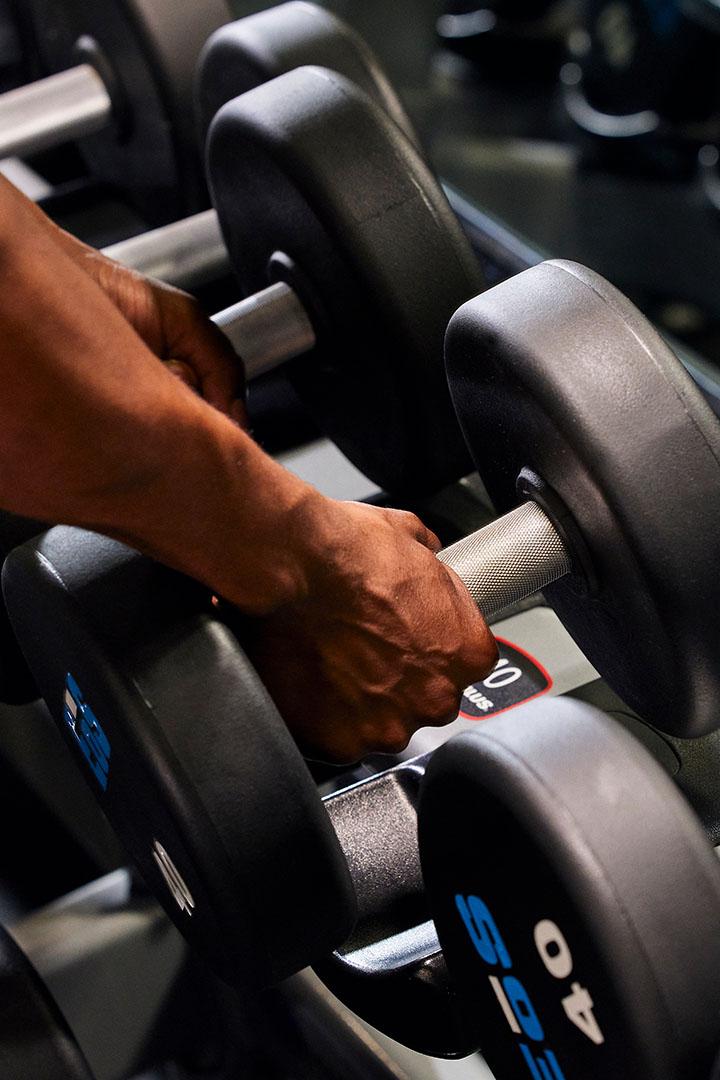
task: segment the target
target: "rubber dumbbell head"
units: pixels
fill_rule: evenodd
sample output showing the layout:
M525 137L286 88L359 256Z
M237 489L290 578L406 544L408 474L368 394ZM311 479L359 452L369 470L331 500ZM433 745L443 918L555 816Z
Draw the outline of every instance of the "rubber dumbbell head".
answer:
M60 527L13 552L6 561L8 610L38 687L94 794L147 882L183 934L229 984L255 987L268 985L301 968L342 941L352 927L355 900L346 865L309 771L233 632L219 620L206 590L116 543L79 530ZM48 621L42 634L38 618Z
M439 186L414 147L388 115L348 80L326 69L300 67L224 105L211 126L208 153L210 186L228 249L244 292L252 293L278 283L295 295L313 330L314 350L285 368L288 378L322 429L361 471L387 491L431 491L464 475L469 464L451 404L440 359L445 328L454 309L482 286L478 264Z
M422 785L419 818L420 855L430 906L448 967L487 1063L497 1078L571 1077L664 1080L708 1076L720 1036L720 866L701 827L666 773L637 740L598 710L562 699L545 699L525 708L523 724L508 716L491 718L475 731L452 739L433 755Z
M392 86L373 53L362 37L334 14L304 0L292 0L225 25L213 33L204 47L199 61L196 92L200 129L204 136L222 105L269 79L308 64L318 65L340 73L381 104L413 143L419 144L411 123Z
M530 500L529 520L518 529L509 521L495 522L486 538L462 541L442 556L465 577L486 613L539 588L597 670L642 718L670 734L693 738L718 727L720 612L713 568L720 557L720 429L717 418L675 356L639 311L604 279L575 263L549 262L530 269L463 306L450 321L446 345L446 365L453 399L466 440L496 508L502 513Z

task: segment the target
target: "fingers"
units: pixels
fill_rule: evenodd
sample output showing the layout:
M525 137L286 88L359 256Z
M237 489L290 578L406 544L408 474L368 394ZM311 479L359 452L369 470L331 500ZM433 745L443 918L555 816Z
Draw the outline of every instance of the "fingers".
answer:
M440 563L442 568L454 592L458 617L465 629L464 639L465 643L464 648L458 652L459 673L458 678L466 686L487 676L497 663L499 656L497 643L489 627L470 594L467 587L454 571Z
M244 408L245 379L242 362L219 330L202 317L187 332L180 343L182 349L173 348L173 358L182 362L194 371L199 392L209 404L228 415L237 414L238 403Z
M244 426L246 419L244 410L245 376L242 362L224 335L205 314L195 299L185 293L149 279L143 279L144 286L151 291L157 318L161 327L162 353L165 358L186 366L194 375L194 387L208 403ZM177 368L175 374L183 376Z
M242 399L228 400L227 395L215 395L207 391L203 392L203 385L195 368L186 362L173 358L165 362L165 367L182 382L195 392L199 394L214 407L227 414L231 420L243 429L247 429L249 421L245 403Z

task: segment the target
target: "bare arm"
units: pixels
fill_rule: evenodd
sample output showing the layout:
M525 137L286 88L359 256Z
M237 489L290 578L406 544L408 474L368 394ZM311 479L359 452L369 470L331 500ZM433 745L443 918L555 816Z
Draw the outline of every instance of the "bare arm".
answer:
M349 761L371 750L400 748L419 725L453 719L463 686L488 672L497 655L493 639L461 583L433 557L439 542L413 515L329 500L269 459L238 425L172 376L100 283L37 216L36 207L26 213L12 190L2 187L0 201L0 506L27 516L89 527L116 537L194 577L248 613L262 616L254 649L258 668L296 736L313 754Z

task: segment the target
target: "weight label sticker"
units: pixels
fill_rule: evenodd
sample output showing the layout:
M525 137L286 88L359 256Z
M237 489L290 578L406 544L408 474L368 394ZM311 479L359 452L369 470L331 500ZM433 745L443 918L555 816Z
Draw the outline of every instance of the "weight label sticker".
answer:
M98 720L72 675L68 673L66 677L63 706L64 720L71 731L92 772L103 791L107 788L109 775L111 750L109 742Z
M519 647L501 638L497 638L500 657L493 671L482 681L472 685L464 691L459 716L474 720L501 713L548 692L552 686L552 678L543 666L533 657Z

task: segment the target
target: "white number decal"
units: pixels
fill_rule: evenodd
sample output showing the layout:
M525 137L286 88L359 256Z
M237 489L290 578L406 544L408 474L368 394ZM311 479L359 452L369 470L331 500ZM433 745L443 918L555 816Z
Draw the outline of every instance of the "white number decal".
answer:
M593 1001L587 989L576 982L571 985L572 994L561 1000L564 1010L569 1020L596 1045L602 1045L605 1041L601 1030L593 1013Z
M519 668L512 666L507 666L510 662L505 658L501 658L495 668L487 678L483 680L483 685L490 689L500 688L511 684L522 677L522 672Z
M573 966L572 955L565 939L557 924L550 920L542 920L534 927L534 939L537 950L546 969L556 979L565 979L571 974Z

